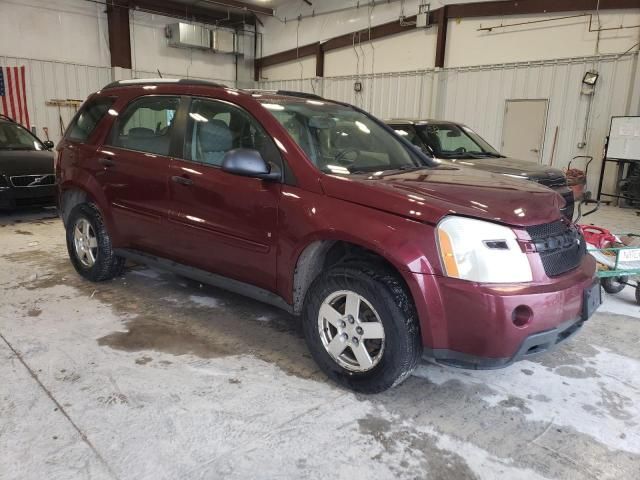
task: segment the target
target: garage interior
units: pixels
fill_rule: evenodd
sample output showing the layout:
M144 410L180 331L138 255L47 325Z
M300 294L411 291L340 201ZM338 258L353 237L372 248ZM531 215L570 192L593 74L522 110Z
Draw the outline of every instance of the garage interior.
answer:
M173 273L128 262L123 276L96 284L78 276L68 257L64 227L55 205L0 210L0 479L72 478L111 479L433 478L440 479L636 479L640 477L640 296L634 271L618 294L602 293L602 305L573 338L550 351L497 370L463 370L424 358L409 378L395 388L373 395L354 393L328 380L308 352L299 318L274 307ZM85 98L112 82L151 78L207 80L226 85L230 89L298 92L350 104L383 120L402 119L450 121L470 127L502 154L564 171L578 203L574 221L620 234L640 234L640 4L637 0L439 1L403 0L0 0L1 112L32 131L41 140L59 144ZM19 93L14 106L11 85Z

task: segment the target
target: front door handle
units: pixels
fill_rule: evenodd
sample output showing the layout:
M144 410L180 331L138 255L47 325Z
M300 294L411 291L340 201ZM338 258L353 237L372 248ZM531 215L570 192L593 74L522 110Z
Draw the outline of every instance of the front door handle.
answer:
M180 176L172 176L171 178L173 182L184 185L188 186L193 184L193 180L190 179L186 177Z
M115 162L112 160L108 158L99 158L98 161L100 164L106 168L109 168L115 166Z

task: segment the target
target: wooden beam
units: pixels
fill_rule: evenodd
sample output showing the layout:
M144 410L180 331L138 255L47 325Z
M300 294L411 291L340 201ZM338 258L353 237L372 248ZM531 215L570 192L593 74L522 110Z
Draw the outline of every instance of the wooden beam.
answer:
M129 18L129 7L121 1L117 4L111 2L107 4L107 12L109 43L109 47L112 67L119 67L128 69L132 69Z
M445 66L445 58L447 37L448 21L448 6L444 5L442 8L438 9L437 22L438 25L436 45L435 63L435 67L442 68Z

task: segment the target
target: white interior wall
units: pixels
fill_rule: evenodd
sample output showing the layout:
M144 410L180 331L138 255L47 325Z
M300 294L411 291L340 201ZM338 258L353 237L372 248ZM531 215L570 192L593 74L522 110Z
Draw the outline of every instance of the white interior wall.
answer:
M624 52L640 40L640 29L636 28L602 31L598 42L598 32L589 32L589 17L558 19L565 16L577 15L581 12L563 14L451 19L448 25L445 66L452 67L542 60ZM612 28L623 26L640 25L640 10L630 11L607 10L600 13L601 28ZM490 31L478 31L478 28L537 21L559 19L526 25L497 29ZM592 29L597 28L597 15L593 14Z
M132 10L130 10L130 28L133 71L135 77L157 77L157 69L167 78L176 77L184 77L216 80L231 85L235 84L236 70L235 56L226 54L215 54L210 51L170 47L165 36L165 27L169 24L178 22L178 19Z
M582 14L574 13L455 19L449 20L445 66L453 67L542 60L624 52L639 41L640 28L628 28L597 33L589 31L589 16L561 19L566 16ZM364 6L343 12L296 20L299 14L308 15L312 8L301 2L294 2L275 11L279 18L288 18L286 24L275 18L265 20L263 54L267 55L309 44L398 19L401 12L401 1L376 6L373 10ZM325 56L325 76L405 71L434 67L437 26L368 42L364 36L355 38L355 46L327 52ZM599 15L601 28L640 25L640 12L636 10L604 10ZM273 80L300 78L298 62L269 67L268 78ZM482 27L537 21L545 22L488 31L477 31ZM321 12L355 3L329 0L317 9ZM406 1L403 12L408 16L416 14L419 2ZM594 12L590 12L593 16L592 29L597 27L598 17ZM448 1L431 3L433 9L444 3L460 3ZM303 62L313 61L313 57L304 57ZM310 69L309 74L302 77L315 76Z
M263 45L263 56L294 48L298 45L305 45L328 39L340 35L367 28L371 25L376 25L392 21L398 18L401 4L400 0L394 0L388 3L383 3L378 0L379 4L372 8L357 0L324 0L314 2L312 7L301 1L290 2L277 9L275 17L267 17L262 19L264 26L261 30L266 33ZM404 6L407 16L415 14L420 0L404 0ZM323 12L354 6L360 4L364 4L358 8L342 12L324 15ZM296 20L299 15L311 15L315 12L316 16L311 18L304 18L300 23Z
M1 0L0 5L0 55L22 58L66 62L84 65L109 66L110 62L106 16L103 5L80 0Z
M316 61L315 56L309 56L292 61L283 63L261 69L261 79L264 81L295 79L315 77L316 69Z
M432 67L434 63L436 42L436 29L420 29L369 42L363 36L360 41L356 40L353 46L330 51L325 54L325 76L334 76L349 75L361 73L380 73L418 70Z

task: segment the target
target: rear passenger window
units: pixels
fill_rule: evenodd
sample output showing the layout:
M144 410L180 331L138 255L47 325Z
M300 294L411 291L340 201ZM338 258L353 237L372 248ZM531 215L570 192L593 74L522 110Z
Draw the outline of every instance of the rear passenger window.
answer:
M225 155L228 151L241 148L246 149L258 150L266 162L270 163L274 170L282 170L282 160L275 144L259 123L249 114L243 110L225 102L193 98L187 120L187 126L185 142L185 158L189 160L215 166L221 166Z
M97 125L113 104L116 99L110 98L101 98L87 104L82 109L74 121L68 128L67 138L81 142L86 141Z
M168 156L170 151L171 132L175 116L179 103L179 97L150 96L139 99L130 104L120 116L114 127L115 131L111 135L111 145L126 149Z

